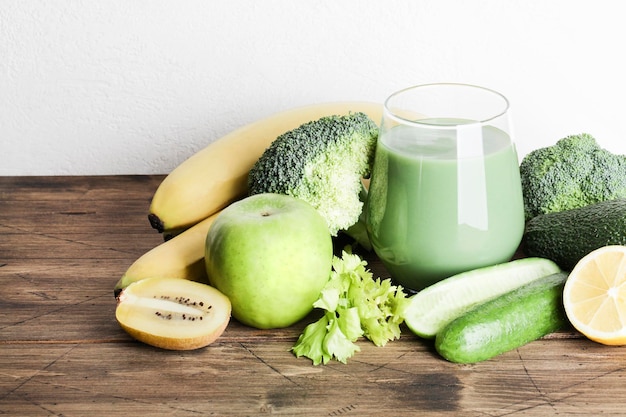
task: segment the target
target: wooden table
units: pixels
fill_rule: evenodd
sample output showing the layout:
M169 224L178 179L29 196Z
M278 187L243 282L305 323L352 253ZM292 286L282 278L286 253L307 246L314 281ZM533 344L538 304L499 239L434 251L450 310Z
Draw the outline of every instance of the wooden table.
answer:
M186 352L163 351L134 341L115 323L113 287L126 268L145 251L162 241L160 235L150 228L146 216L150 199L162 176L107 176L101 177L0 177L0 415L19 416L255 416L270 415L303 416L357 416L380 415L469 416L626 415L626 347L606 347L587 340L572 331L563 331L483 363L468 365L451 364L438 357L431 342L419 339L405 329L401 338L380 349L365 340L358 342L362 350L346 364L335 362L315 367L307 359L294 357L289 351L306 322L282 330L264 331L248 328L232 320L225 333L208 348ZM373 271L384 278L384 272L375 260L370 263Z

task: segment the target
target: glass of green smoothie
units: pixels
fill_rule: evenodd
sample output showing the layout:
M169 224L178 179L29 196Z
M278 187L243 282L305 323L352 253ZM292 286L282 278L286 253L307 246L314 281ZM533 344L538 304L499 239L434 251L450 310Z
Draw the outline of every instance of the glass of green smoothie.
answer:
M415 86L394 93L385 101L365 212L368 233L374 249L395 282L406 288L418 291L440 280L461 272L510 260L520 244L524 227L523 204L518 159L511 131L509 102L502 94L486 88L464 84L442 83Z

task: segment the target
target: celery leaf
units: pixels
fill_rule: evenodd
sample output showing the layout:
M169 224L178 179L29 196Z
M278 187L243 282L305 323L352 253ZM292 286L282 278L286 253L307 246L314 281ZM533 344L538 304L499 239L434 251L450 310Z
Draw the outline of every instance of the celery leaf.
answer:
M366 268L367 262L357 255L343 251L341 258L334 256L330 278L313 307L325 310L324 316L316 322L308 325L292 349L296 357L305 356L312 360L314 365L326 364L333 358L343 363L361 349L355 343L362 335L377 346L383 346L389 341L400 337L400 326L403 322L408 299L401 286L393 286L390 279L373 278L373 274Z

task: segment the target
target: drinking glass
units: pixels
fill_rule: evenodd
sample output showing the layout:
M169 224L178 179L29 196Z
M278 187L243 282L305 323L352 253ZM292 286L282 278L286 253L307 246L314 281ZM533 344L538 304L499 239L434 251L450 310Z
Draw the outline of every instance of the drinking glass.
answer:
M519 246L524 228L524 216L518 157L512 137L508 100L500 93L486 88L464 84L441 83L414 86L394 93L385 102L367 200L364 208L368 233L374 249L395 282L406 288L418 291L440 280L461 272L510 260Z

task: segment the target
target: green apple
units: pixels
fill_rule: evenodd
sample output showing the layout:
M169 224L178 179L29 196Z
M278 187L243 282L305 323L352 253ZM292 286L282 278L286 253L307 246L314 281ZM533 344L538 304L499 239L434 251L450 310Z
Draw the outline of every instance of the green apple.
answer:
M230 299L234 318L246 325L262 329L287 327L301 320L313 309L313 305L330 276L333 253L331 236L325 219L307 202L287 195L265 193L253 195L232 204L222 211L209 229L206 240L205 262L210 283Z

